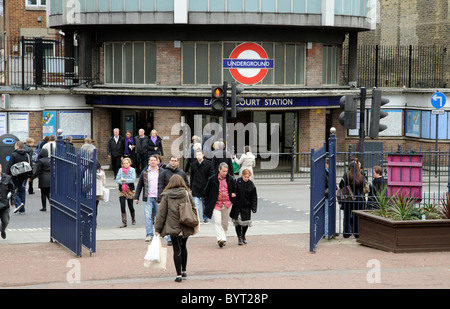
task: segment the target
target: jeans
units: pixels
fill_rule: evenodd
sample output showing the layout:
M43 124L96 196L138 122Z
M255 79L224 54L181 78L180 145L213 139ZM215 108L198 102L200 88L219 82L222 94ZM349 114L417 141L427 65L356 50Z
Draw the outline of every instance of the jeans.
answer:
M145 218L146 236L150 236L149 235L153 237L154 234L153 229L153 218L156 214L158 209L157 197L148 197L146 202L144 202L144 212Z
M205 207L204 203L204 199L201 197L195 197L194 195L194 201L197 207L199 215L200 215L201 212L204 221L209 219L205 216L204 211L204 207Z
M23 213L25 212L25 207L26 189L27 179L22 179L24 180L13 180L14 185L16 189L16 191L15 206L18 207L22 202L24 205L24 207L18 212Z

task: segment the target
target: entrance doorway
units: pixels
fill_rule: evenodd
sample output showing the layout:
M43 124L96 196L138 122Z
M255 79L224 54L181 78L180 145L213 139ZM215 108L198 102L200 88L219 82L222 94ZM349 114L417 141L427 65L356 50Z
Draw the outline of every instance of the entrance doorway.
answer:
M151 130L154 128L154 123L153 110L144 109L140 110L128 109L111 109L111 117L112 129L119 128L122 136L125 136L125 132L129 129L132 133L132 137L138 135L138 131L142 128L145 130L145 134L149 135Z

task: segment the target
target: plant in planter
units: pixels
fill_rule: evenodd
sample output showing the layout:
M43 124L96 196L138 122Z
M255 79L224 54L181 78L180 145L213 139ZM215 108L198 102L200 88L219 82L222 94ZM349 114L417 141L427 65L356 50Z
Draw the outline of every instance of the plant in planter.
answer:
M357 210L353 211L359 218L359 237L357 241L362 244L387 251L398 252L448 251L450 251L450 194L440 203L443 205L427 204L419 208L415 206L416 199L404 194L399 193L391 197L386 196L386 189L376 194L375 199L375 209L371 210Z
M441 211L442 216L447 219L450 219L450 193L447 193L446 196L446 198L442 200L442 204Z
M414 210L414 204L417 199L409 197L406 193L398 192L395 196L391 198L391 202L389 206L388 211L389 217L395 220L408 220L415 219Z

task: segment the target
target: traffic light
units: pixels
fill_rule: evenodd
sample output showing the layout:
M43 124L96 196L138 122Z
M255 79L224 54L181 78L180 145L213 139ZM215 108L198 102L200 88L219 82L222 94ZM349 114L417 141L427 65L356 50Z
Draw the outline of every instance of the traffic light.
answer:
M237 113L242 112L244 109L242 107L238 107L237 105L245 100L241 97L236 96L243 92L245 88L241 87L238 87L236 83L232 81L231 86L231 115L232 119L237 117Z
M372 94L371 116L370 120L369 135L370 138L375 139L379 137L379 132L383 131L387 129L387 125L383 124L380 124L380 119L384 118L388 116L387 112L381 110L381 106L386 105L384 104L390 103L388 99L382 97L382 91L378 89L373 89Z
M345 110L340 114L339 119L340 124L344 126L345 129L356 129L357 127L357 96L355 95L347 95L340 98L340 106L342 110Z
M213 86L212 89L211 105L212 111L217 112L221 112L226 108L225 95L224 91L226 91L227 90L222 87L224 86Z

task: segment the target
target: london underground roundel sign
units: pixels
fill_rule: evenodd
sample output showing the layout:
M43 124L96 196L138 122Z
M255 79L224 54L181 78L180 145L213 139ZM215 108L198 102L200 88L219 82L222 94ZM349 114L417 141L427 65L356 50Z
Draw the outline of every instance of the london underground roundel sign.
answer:
M229 59L223 59L223 68L229 68L231 74L239 83L248 85L255 84L263 80L267 73L268 69L272 69L274 63L273 59L269 59L267 54L263 47L255 43L244 43L237 46L232 52Z

